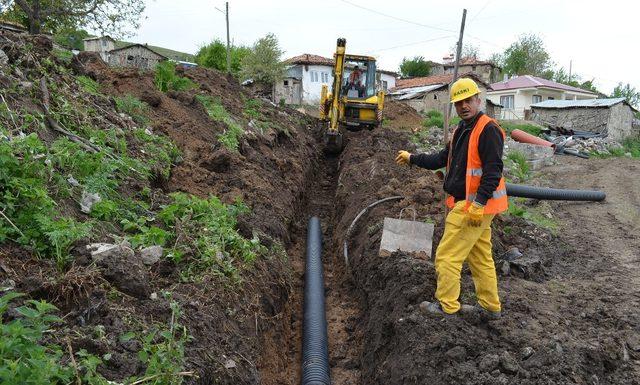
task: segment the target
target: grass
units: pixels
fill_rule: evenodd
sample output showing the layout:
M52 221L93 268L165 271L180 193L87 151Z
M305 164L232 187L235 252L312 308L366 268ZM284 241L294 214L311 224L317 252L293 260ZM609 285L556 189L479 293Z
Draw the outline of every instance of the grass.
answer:
M244 133L244 129L238 124L226 110L219 99L215 100L209 96L203 95L197 95L196 99L202 104L210 118L214 120L223 122L227 125L227 129L222 133L218 135L218 140L221 145L234 152L239 152L239 147L240 139Z
M251 119L257 120L261 117L260 108L262 107L262 103L257 99L247 99L245 102L244 109L243 111L244 115Z
M628 138L623 140L621 147L609 147L608 153L600 153L595 151L590 154L593 156L599 158L603 158L620 157L625 156L628 152L632 158L640 158L640 138Z
M435 110L430 110L425 113L426 117L422 124L425 128L435 127L442 128L444 127L444 117L441 111ZM450 126L458 124L461 120L458 116L451 116L449 124Z
M557 232L559 228L559 224L552 218L550 218L542 213L539 209L525 206L524 203L526 199L524 198L509 198L509 207L507 213L509 215L522 218L530 222L539 227L541 227L553 232Z
M499 122L499 125L505 130L507 134L510 134L513 130L518 129L528 133L535 136L539 136L542 132L543 128L539 126L533 124L517 123L509 121L504 120Z
M148 105L135 97L129 94L121 97L115 97L116 109L120 112L124 113L130 116L137 124L141 125L145 125L149 123L148 112Z
M518 181L522 182L530 178L531 174L530 165L529 165L525 156L522 152L516 151L512 151L507 154L507 161L509 164L509 169L511 174L516 177Z
M88 93L93 95L97 95L100 94L100 87L99 83L92 79L86 76L82 75L76 77L76 79L79 84L84 91Z

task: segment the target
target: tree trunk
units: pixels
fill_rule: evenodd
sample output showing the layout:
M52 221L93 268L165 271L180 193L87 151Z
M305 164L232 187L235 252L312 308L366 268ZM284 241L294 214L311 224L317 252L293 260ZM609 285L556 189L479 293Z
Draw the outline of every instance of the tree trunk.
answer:
M40 34L42 26L41 13L41 7L40 0L31 0L31 12L27 12L29 21L29 34Z

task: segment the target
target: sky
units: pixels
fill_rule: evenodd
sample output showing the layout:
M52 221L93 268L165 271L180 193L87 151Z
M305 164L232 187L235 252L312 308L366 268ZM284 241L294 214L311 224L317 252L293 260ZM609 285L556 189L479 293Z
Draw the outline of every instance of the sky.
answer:
M463 43L479 48L481 58L488 58L492 53L502 52L522 34L534 33L542 38L556 68L563 67L568 71L571 62L572 72L585 80L593 80L599 90L609 94L618 82L628 83L640 90L640 71L633 69L640 60L640 50L636 49L637 15L640 10L640 2L610 0L606 2L549 0L525 1L479 0L471 1L339 0L308 1L302 0L230 0L229 5L230 31L232 43L249 46L269 32L276 35L286 58L304 53L333 57L337 37L347 38L347 53L372 55L378 59L378 68L395 71L404 57L422 56L428 59L441 62L443 57L452 52L458 37L463 8L468 9ZM194 54L199 47L216 38L226 41L225 2L221 0L148 0L141 26L129 41L160 46Z

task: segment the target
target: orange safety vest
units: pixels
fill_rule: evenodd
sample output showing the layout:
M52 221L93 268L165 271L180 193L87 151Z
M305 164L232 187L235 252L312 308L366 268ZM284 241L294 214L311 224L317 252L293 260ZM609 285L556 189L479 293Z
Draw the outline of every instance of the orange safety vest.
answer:
M495 120L483 114L478 119L470 135L468 147L466 178L466 199L465 212L474 200L481 181L482 173L482 164L480 156L478 152L478 145L480 136L487 124L491 122L495 123L499 128L504 140L506 136L504 130L499 126ZM506 211L508 207L508 199L506 191L505 177L501 177L499 184L495 191L493 192L492 197L488 199L484 209L484 214L496 214ZM447 172L448 172L452 156L453 146L453 139L449 144L449 155L447 165ZM453 208L455 204L453 196L448 196L446 203L449 208Z

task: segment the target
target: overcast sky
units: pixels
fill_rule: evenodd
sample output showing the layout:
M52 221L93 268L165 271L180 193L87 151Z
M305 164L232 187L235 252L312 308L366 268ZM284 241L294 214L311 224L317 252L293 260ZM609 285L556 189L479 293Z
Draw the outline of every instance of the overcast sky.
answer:
M628 82L640 90L640 73L635 67L640 60L640 51L637 47L637 19L640 3L628 1L578 1L546 0L528 1L478 0L474 1L334 0L311 1L275 0L271 1L231 0L229 4L231 38L234 43L249 45L271 31L277 36L286 57L309 53L332 57L337 37L347 38L347 53L369 54L378 58L378 68L397 71L402 58L420 55L437 62L450 52L457 39L463 7L468 10L464 41L479 48L482 59L496 52L501 52L522 34L534 33L542 37L553 61L568 70L571 60L573 73L581 76L583 80L595 79L596 87L608 94L619 81ZM226 39L224 14L215 9L224 10L224 0L149 0L141 27L131 41L156 45L194 54L199 47L215 38Z

